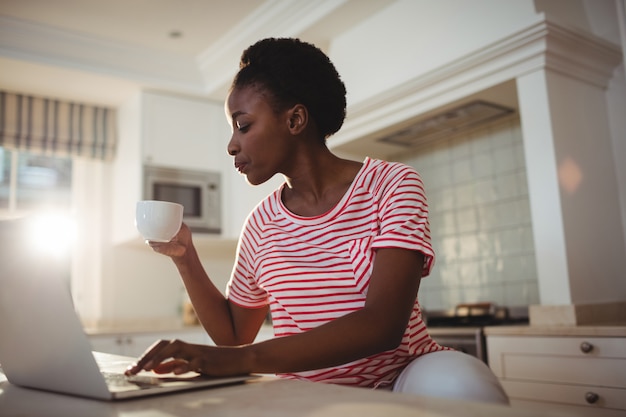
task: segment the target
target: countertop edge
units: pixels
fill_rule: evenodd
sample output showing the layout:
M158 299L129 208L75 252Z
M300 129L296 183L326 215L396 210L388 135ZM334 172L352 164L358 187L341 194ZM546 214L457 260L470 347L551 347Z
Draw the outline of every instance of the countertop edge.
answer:
M84 332L89 336L107 336L116 335L139 334L162 333L205 332L204 328L200 325L186 325L181 322L172 322L150 323L147 322L129 323L122 323L103 326L104 325L97 326L85 324L83 326ZM273 326L264 323L258 333L273 333Z
M484 328L484 333L488 336L504 335L513 336L585 336L589 337L593 336L602 337L626 337L626 324L618 323L620 324L604 324L592 325L570 326L535 326L531 325L525 326L489 326Z

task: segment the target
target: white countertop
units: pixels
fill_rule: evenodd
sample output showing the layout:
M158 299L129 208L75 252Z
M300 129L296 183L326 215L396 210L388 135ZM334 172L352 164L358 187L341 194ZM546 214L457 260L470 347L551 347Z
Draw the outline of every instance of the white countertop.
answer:
M562 325L560 326L555 325L535 326L499 326L485 327L484 331L487 336L494 335L522 336L585 336L590 337L594 336L599 337L626 337L626 324L620 323L618 324L610 324L571 326Z
M191 332L197 331L200 332L204 332L204 329L199 325L183 325L182 323L172 322L163 322L161 323L148 324L142 323L132 324L128 323L121 325L110 325L84 326L85 333L90 336L101 335L126 334L157 333L168 333Z
M461 336L474 336L482 331L482 327L469 327L471 326L463 327L455 327L451 326L449 327L428 327L428 332L432 337L441 336L446 336L450 335Z
M58 417L171 417L221 416L252 417L346 417L350 416L369 417L379 416L384 417L444 417L448 416L501 417L528 417L551 416L544 412L540 413L528 410L488 404L448 400L318 383L284 380L272 377L264 377L244 384L117 402L91 400L17 387L8 383L3 374L0 374L0 414L4 417L30 417L35 416Z
M86 334L90 335L136 333L148 333L171 332L202 330L201 325L184 325L182 317L172 317L147 318L125 319L114 319L82 320L83 328Z

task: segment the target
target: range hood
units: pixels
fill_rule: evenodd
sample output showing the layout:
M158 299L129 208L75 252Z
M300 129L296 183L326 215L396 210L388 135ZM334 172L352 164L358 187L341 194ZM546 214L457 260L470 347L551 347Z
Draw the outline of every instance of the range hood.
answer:
M476 100L438 114L413 124L401 130L381 138L377 141L405 147L414 147L455 134L463 130L473 128L484 123L490 122L513 113L514 109L497 104L481 100Z

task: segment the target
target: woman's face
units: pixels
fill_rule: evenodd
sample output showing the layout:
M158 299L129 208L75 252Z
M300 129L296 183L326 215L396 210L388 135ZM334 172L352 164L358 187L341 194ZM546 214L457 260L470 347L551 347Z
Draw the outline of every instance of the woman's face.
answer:
M294 138L289 134L287 110L276 115L266 97L259 89L252 87L235 88L227 98L225 105L226 116L231 126L232 135L227 148L230 155L234 156L235 169L246 176L248 182L254 186L263 183L278 173L284 173L291 158L289 158Z

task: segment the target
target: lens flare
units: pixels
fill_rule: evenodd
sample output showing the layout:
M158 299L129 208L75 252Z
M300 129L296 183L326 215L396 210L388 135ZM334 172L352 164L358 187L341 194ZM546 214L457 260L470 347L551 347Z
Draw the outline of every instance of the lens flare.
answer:
M76 239L77 232L76 227L76 223L72 217L66 214L58 213L41 213L33 218L31 223L29 236L33 249L42 254L57 256L68 256Z

